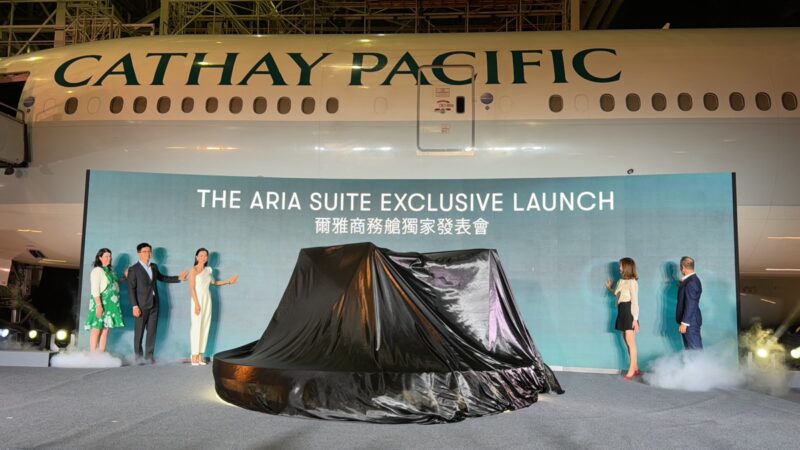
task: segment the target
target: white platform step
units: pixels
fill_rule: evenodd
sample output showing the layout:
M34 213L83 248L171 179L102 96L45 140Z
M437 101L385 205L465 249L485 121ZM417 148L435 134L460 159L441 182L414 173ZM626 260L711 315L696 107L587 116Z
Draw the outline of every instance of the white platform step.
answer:
M0 350L0 366L14 366L37 367L49 367L50 356L54 353L46 351L27 350Z
M788 372L790 373L789 380L789 387L793 389L800 389L800 371L795 371L793 370Z

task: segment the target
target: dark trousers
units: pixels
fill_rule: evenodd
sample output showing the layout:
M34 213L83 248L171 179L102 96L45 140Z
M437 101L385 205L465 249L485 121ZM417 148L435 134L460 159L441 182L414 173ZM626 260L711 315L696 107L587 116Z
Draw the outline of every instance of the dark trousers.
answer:
M135 319L134 348L136 360L141 361L143 357L142 346L143 335L146 329L147 334L146 343L146 352L144 355L147 361L153 362L154 358L154 351L157 333L158 311L157 307L141 310L141 316Z
M683 343L686 350L690 350L703 349L702 339L699 326L688 326L686 333L682 334Z

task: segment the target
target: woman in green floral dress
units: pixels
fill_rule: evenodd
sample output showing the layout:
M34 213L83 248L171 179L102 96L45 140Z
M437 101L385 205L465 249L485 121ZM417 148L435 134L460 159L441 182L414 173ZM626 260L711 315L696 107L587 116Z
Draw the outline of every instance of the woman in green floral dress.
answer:
M119 284L120 280L111 267L112 253L108 248L101 248L96 255L90 275L91 293L90 304L85 329L91 331L90 340L90 352L98 351L105 352L106 350L109 328L124 327L120 305Z

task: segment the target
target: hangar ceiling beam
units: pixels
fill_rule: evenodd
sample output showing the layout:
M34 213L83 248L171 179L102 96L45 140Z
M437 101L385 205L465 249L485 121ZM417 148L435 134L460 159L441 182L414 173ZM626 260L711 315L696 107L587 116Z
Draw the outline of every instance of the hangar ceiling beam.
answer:
M375 0L364 1L300 0L162 0L160 12L160 30L162 34L284 34L397 33L484 32L510 31L561 30L569 29L571 4L582 0Z
M163 35L190 34L332 34L481 32L578 30L608 27L624 0L297 0L143 0L136 2L125 0L0 0L0 57L53 47L97 40L159 33Z
M114 4L109 0L0 0L0 38L0 57L11 56L38 50L84 42L147 34L154 35L154 27L150 24L127 24L118 17Z

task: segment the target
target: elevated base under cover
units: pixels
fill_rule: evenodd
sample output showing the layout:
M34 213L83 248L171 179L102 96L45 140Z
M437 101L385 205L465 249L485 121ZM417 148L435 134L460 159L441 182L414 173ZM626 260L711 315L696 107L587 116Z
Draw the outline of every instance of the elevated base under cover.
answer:
M279 415L292 415L331 420L349 420L379 423L433 423L456 422L467 418L499 413L527 407L538 400L540 380L544 377L550 379L554 390L559 393L564 392L547 366L545 374L537 374L534 367L529 367L492 371L470 371L435 373L401 372L380 372L372 373L268 368L237 364L235 355L251 351L255 343L215 355L213 366L216 391L223 400L248 409Z

